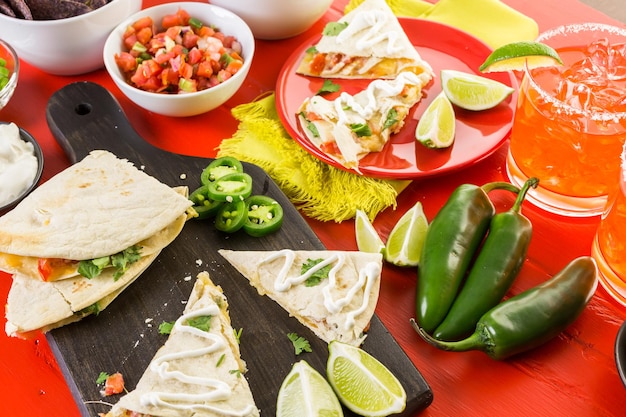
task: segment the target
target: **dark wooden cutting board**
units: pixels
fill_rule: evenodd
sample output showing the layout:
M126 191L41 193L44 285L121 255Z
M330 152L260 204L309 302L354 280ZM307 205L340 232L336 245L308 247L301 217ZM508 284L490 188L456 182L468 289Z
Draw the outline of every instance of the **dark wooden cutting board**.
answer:
M115 403L116 397L103 398L95 381L101 372L122 372L128 391L133 389L157 350L167 339L157 331L161 322L174 320L181 315L197 274L206 269L214 282L222 286L229 301L232 324L235 329L243 329L241 337L241 352L249 370L246 376L263 416L274 416L278 388L294 363L302 358L323 373L327 356L327 345L267 297L260 296L248 282L217 253L220 248L239 250L276 250L286 248L297 250L325 249L323 245L299 213L266 173L256 165L244 164L245 170L254 178L254 194L267 194L278 200L285 210L284 225L278 233L262 238L250 238L244 233L229 235L218 232L210 221L190 220L177 239L163 251L152 265L104 311L81 321L49 332L48 339L82 414L93 417L111 408L101 401ZM172 186L187 185L192 190L199 185L199 174L211 159L178 155L158 149L141 138L130 124L114 97L103 87L88 81L68 85L55 93L47 105L47 120L51 131L72 162L79 161L94 149L105 149L144 168L147 173ZM378 318L374 317L364 348L391 369L405 387L408 397L407 407L402 416L413 416L432 402L433 396L430 387ZM308 339L313 351L296 356L291 341L286 337L292 331Z

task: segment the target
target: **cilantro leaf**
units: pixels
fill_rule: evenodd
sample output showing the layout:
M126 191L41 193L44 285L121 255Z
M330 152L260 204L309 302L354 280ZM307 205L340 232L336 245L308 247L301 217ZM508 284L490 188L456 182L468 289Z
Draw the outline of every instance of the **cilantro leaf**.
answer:
M328 275L331 269L331 265L326 265L313 273L305 282L305 286L312 287L318 285L323 279L328 278ZM302 265L301 270L301 274L304 274L316 265L323 261L323 259L314 259L316 260L309 259Z
M100 372L98 377L96 380L96 384L100 385L101 384L105 383L107 378L110 376L108 373L104 372Z
M208 316L200 316L192 318L188 320L187 319L186 325L197 328L197 329L208 332L210 331L210 323L212 316L210 315L206 315Z
M350 125L351 130L357 135L357 137L371 136L372 132L368 124L364 123L355 123Z
M308 54L315 54L317 53L317 49L316 46L310 46L305 52Z
M140 246L134 245L114 255L97 258L90 260L83 260L79 262L78 271L79 274L89 279L93 278L99 275L106 267L111 266L115 267L114 280L119 279L126 271L130 265L140 259Z
M392 107L388 113L385 121L383 126L383 130L390 128L395 124L398 122L398 113L396 109Z
M317 128L314 123L308 120L305 115L302 111L299 115L304 119L306 126L307 129L312 133L314 137L320 137L319 132Z
M325 79L322 86L316 93L318 95L322 95L331 93L339 91L341 87L340 85L336 83L331 80Z
M323 35L326 36L336 36L340 33L348 26L348 22L338 23L340 22L328 22L323 31Z
M312 350L309 341L295 333L288 333L287 336L293 344L295 350L295 354L298 355L304 352L312 352Z
M174 322L167 322L163 321L159 326L159 334L168 335L170 334L173 328L174 324Z

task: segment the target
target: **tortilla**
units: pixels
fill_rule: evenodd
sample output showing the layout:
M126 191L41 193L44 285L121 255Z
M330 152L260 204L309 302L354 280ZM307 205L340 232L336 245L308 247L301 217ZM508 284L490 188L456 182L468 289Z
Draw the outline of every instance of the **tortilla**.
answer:
M217 251L230 263L255 287L260 295L267 295L285 309L288 313L310 329L321 339L328 342L336 340L356 346L360 345L366 337L365 333L373 316L378 299L382 266L382 255L355 251L294 251L286 249L279 251L243 251L221 250ZM327 269L318 280L307 280L312 272L327 265ZM302 265L318 263L304 273Z
M200 272L182 316L178 318L167 341L156 353L134 390L124 395L105 417L150 416L154 417L229 416L258 417L260 413L255 403L245 376L246 364L241 358L238 342L235 338L228 311L228 302L221 288L212 282L207 272ZM193 327L189 323L193 318L209 319L209 329Z
M77 261L94 259L119 253L135 245L143 246L141 256L147 256L163 248L159 240L150 240L158 233L174 222L190 208L192 203L186 196L186 188L176 190L139 170L133 164L106 151L93 151L87 157L58 174L36 189L11 211L0 218L0 270L10 273L39 278L37 267L39 258L73 261L54 279L66 279L76 276Z
M337 21L327 24L319 42L307 50L296 72L305 75L329 78L364 79L391 79L406 71L426 75L429 81L433 74L431 66L423 60L407 36L402 27L385 0L366 0Z

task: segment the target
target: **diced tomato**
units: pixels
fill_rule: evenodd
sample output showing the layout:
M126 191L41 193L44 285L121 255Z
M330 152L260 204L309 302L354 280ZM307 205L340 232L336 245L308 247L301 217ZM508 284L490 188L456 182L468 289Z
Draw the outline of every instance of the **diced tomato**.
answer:
M332 141L334 142L326 142L321 144L320 147L321 151L328 154L333 155L341 155L341 154L337 145L336 142Z
M321 53L317 53L313 58L313 59L310 64L310 69L312 74L320 74L324 68L325 67L326 59L326 55Z
M215 30L209 26L205 26L207 25L203 26L197 31L198 36L202 38L210 37L214 35L215 34Z
M128 35L129 36L124 37L124 45L126 49L131 50L137 41L136 31L135 33L133 30L133 32Z
M49 278L52 272L52 269L51 260L47 258L40 258L38 261L38 271L43 281L48 281Z
M195 48L190 49L188 53L188 56L187 60L189 64L193 65L197 64L202 60L203 56L202 52L197 48L193 47Z
M105 382L104 393L105 396L108 396L122 393L124 390L124 381L123 377L121 373L117 372L107 377Z
M166 50L162 50L162 52L156 54L154 58L155 61L160 65L162 65L166 63L171 59L175 57L176 55L173 51L167 52L164 51Z
M177 25L178 26L173 26L166 29L165 33L165 37L166 36L173 40L177 41L181 31L181 26Z
M134 71L137 67L137 61L133 55L127 52L123 52L115 55L115 59L116 63L120 69L124 72L130 72Z
M197 69L197 76L202 77L208 78L213 74L213 70L212 66L211 61L204 60L199 63Z
M181 63L179 70L179 75L183 78L187 79L191 79L193 75L193 66L188 63Z
M147 45L152 37L153 37L153 34L152 27L144 27L137 31L136 34L137 41L141 43L143 45Z
M132 26L135 30L136 31L138 31L144 28L149 27L151 28L153 25L153 21L151 17L150 16L146 16L146 17L141 18L134 22Z
M236 59L232 59L234 60L230 61L225 70L230 74L233 75L241 69L243 65L243 61Z
M161 23L163 28L166 29L175 26L185 26L189 24L190 15L184 9L180 9L174 14L164 16Z
M190 49L196 46L199 38L200 37L191 31L188 31L183 34L182 43L182 44L185 48Z
M71 266L75 261L57 258L39 258L37 268L39 274L43 281L47 281L54 280L58 279L60 275L67 271L67 268Z

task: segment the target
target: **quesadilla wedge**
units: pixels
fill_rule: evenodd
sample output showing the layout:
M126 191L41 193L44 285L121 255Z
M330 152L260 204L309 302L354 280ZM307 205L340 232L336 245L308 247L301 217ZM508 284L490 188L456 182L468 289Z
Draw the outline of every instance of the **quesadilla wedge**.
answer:
M260 295L267 295L301 323L309 328L320 338L328 343L333 340L338 340L358 347L363 341L378 300L382 262L382 255L355 251L294 251L285 249L278 251L243 251L219 250L220 254L240 272L257 290Z
M239 345L230 322L227 300L221 288L212 282L207 272L201 272L198 277L182 316L177 319L166 342L156 353L134 390L124 395L105 417L222 417L226 416L255 417L260 415L245 377L246 365L240 355Z
M407 36L402 27L385 0L366 0L339 20L327 24L318 43L307 50L298 67L296 72L303 75L329 78L362 79L394 78L402 72L409 71L431 80L433 72L431 66L423 60Z
M392 135L401 130L411 109L422 97L423 77L410 72L404 72L392 80L376 80L370 83L367 88L353 95L344 92L331 101L320 95L306 98L298 110L298 118L302 131L310 141L322 152L345 167L358 171L359 161L369 153L381 151Z
M192 203L186 196L186 186L175 190L136 168L133 164L106 151L93 151L81 161L61 172L43 184L11 211L0 218L0 270L10 273L47 281L52 281L75 278L81 274L92 276L110 268L117 269L117 277L121 276L129 263L158 252L172 240L154 237L168 226L177 222L180 217L185 215Z

